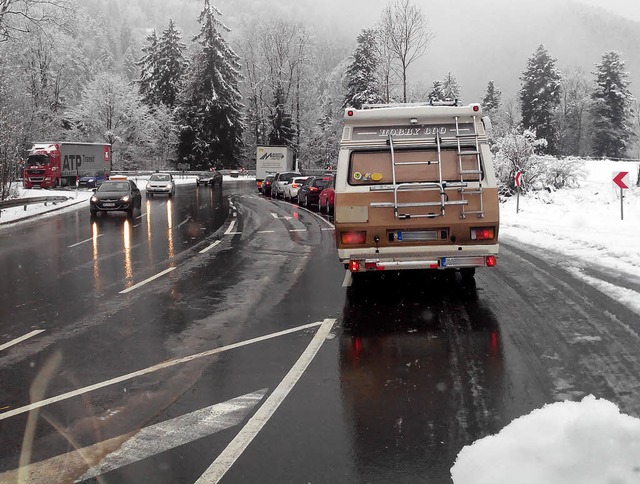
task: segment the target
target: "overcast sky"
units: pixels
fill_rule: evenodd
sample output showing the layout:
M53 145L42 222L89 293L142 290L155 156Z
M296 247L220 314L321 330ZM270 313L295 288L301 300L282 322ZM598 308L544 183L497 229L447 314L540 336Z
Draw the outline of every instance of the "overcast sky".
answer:
M620 15L631 19L640 21L640 0L578 0L581 2L600 7L611 11Z

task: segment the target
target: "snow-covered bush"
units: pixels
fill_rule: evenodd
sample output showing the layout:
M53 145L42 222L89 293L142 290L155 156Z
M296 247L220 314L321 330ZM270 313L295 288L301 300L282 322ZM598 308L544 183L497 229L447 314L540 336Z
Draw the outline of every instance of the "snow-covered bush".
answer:
M558 189L569 187L575 187L579 186L581 180L586 176L584 160L578 158L572 157L563 158L559 159L551 156L547 156L539 161L546 166L543 181L544 187L551 187Z

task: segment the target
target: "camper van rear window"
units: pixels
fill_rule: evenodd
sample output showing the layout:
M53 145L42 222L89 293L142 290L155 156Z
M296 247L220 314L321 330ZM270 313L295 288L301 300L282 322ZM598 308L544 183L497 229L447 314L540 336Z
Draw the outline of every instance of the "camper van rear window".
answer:
M395 177L396 183L422 182L436 182L445 181L452 182L461 180L460 171L461 165L463 171L471 170L473 166L477 167L477 158L472 155L464 155L459 161L457 149L448 149L442 150L439 158L437 149L395 149L393 162L390 150L352 151L351 156L349 174L349 185L358 185L393 184L393 169L395 165ZM464 174L464 181L479 181L481 176ZM441 162L442 172L438 169Z

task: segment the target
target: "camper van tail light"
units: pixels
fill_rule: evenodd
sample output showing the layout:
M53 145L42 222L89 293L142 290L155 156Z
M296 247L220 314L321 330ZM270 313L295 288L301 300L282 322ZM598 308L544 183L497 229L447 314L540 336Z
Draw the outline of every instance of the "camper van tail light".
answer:
M349 271L354 272L358 272L360 268L360 264L359 261L355 260L351 260L349 263Z
M492 227L485 227L481 228L477 228L471 229L471 240L490 240L495 238L495 229Z
M480 111L479 110L479 105L474 105L473 107L473 111L476 112Z
M352 110L348 110L347 113L348 116L351 117L354 115L354 111Z
M366 243L366 231L350 231L346 232L341 232L341 240L342 244L347 245L360 245Z
M495 267L497 262L495 256L487 256L486 259L486 266L489 267Z

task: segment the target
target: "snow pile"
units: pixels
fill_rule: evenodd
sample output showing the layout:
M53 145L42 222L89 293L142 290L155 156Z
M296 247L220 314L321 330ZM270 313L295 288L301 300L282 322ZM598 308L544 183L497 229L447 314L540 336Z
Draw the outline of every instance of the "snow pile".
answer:
M483 438L462 449L451 471L454 484L624 484L640 483L640 419L621 414L616 404L589 395L580 402L561 402L545 406L515 420L496 435Z

